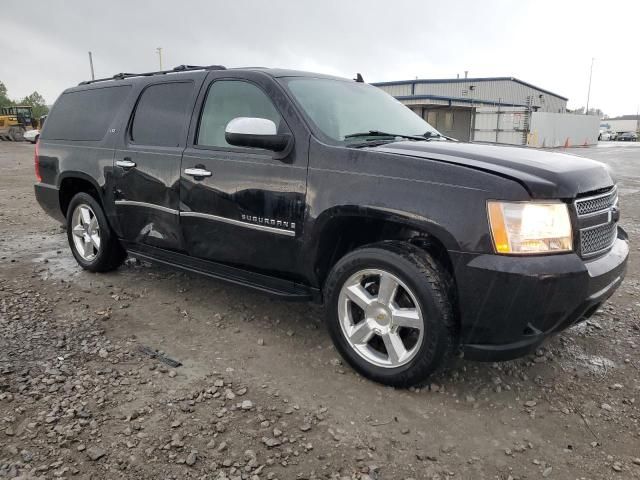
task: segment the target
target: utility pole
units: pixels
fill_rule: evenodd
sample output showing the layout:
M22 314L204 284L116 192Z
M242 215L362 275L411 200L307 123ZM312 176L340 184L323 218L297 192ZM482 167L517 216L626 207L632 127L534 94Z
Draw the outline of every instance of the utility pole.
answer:
M587 99L586 108L585 114L588 115L589 111L590 92L592 80L592 75L593 69L594 59L592 56L592 60L590 70L589 82Z
M159 68L161 72L163 70L162 59L162 47L157 47L156 50L158 54L159 58Z
M90 51L88 52L89 58L90 67L91 73L91 79L94 80L95 80L94 67L93 68L92 52Z

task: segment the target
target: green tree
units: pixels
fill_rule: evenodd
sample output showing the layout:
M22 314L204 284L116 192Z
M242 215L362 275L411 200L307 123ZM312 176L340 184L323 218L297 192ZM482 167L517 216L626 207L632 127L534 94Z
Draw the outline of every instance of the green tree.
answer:
M13 102L8 98L6 86L0 81L0 107L3 106L8 106L13 105Z
M31 94L23 98L20 103L22 105L27 105L32 107L32 112L33 118L37 119L44 115L48 114L49 110L47 106L44 98L36 91Z

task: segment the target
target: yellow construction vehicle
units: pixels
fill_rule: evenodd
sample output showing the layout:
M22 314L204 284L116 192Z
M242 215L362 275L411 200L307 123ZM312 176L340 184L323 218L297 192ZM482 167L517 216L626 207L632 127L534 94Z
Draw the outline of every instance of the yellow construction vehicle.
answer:
M34 128L34 122L32 118L32 106L8 106L6 107L0 107L0 139L14 141L23 141L25 132Z

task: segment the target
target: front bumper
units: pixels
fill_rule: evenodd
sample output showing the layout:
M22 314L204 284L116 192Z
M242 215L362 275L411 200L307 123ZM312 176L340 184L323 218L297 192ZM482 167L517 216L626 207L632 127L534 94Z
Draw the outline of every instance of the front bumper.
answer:
M619 226L617 239L608 254L586 262L574 253L529 257L452 253L458 291L458 303L461 322L460 334L463 352L466 358L485 361L506 360L520 357L536 349L548 336L565 329L591 316L614 292L621 283L625 275L629 250L626 233Z

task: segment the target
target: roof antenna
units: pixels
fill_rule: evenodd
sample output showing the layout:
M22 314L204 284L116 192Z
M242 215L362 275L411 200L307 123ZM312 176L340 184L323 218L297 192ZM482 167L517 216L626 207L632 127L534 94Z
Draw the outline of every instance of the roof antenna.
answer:
M357 75L355 79L354 80L359 83L364 83L364 80L361 74L359 73L357 73Z

